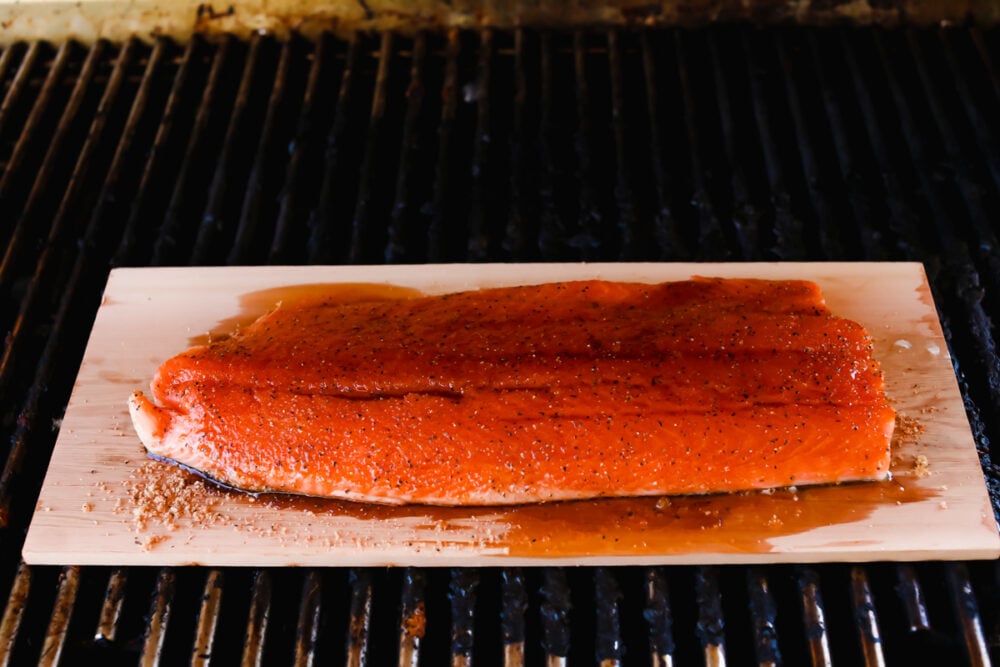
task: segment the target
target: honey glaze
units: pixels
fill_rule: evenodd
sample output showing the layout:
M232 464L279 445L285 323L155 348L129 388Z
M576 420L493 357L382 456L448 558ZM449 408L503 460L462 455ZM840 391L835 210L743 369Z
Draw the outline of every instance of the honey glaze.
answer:
M239 297L239 313L221 320L208 332L187 339L191 346L208 344L213 341L223 340L275 308L280 303L286 305L305 305L325 301L345 304L413 298L423 296L419 290L402 286L377 283L311 283L277 287L246 293Z

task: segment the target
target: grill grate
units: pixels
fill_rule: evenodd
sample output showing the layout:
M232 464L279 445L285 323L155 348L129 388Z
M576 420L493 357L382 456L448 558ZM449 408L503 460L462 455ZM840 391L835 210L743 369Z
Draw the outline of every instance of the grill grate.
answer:
M928 268L995 505L1000 499L1000 476L990 444L1000 439L1000 372L993 321L1000 313L1000 260L992 214L1000 209L1000 86L998 33L964 29L917 31L768 29L729 26L700 31L483 31L277 41L266 36L191 43L14 44L0 52L0 318L6 334L0 364L3 469L0 473L0 598L8 599L0 625L2 664L77 662L86 658L145 664L199 663L506 664L816 664L989 663L1000 645L1000 571L995 563L636 568L413 570L26 567L18 551L110 265L416 262L506 260L919 260Z

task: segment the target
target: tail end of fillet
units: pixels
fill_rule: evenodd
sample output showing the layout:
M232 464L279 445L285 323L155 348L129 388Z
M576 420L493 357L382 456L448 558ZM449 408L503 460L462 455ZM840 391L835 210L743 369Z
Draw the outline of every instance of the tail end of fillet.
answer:
M135 430L146 449L154 453L158 451L158 443L162 442L169 420L168 415L145 397L141 391L136 391L131 394L128 402L131 417Z

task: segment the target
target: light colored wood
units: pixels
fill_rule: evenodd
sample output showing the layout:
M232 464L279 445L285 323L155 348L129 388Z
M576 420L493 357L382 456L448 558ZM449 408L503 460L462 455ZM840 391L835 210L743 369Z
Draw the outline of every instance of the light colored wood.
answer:
M995 558L1000 554L1000 540L946 345L921 265L909 263L759 264L586 264L116 269L111 273L22 553L30 564L313 566L368 565L489 565L792 562ZM228 493L212 499L219 520L198 523L185 515L171 522L153 516L142 531L136 528L123 483L149 462L131 427L126 402L131 391L145 388L158 364L189 346L190 341L247 312L249 294L267 289L320 282L392 284L438 293L483 287L588 278L656 282L693 276L799 278L817 281L834 313L862 322L873 336L887 379L888 394L899 413L924 428L921 434L895 443L894 482L873 496L858 492L871 487L848 485L820 490L679 499L662 508L642 504L643 517L609 521L621 505L576 503L531 508L444 510L392 507L377 512L322 510ZM914 460L925 455L930 475L915 475ZM710 518L699 525L689 517L699 512ZM688 521L673 521L674 512L687 512ZM182 478L182 471L157 463Z

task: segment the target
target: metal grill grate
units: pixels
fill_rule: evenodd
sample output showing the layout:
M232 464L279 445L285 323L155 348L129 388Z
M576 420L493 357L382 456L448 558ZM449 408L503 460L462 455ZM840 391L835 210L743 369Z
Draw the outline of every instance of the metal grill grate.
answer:
M902 259L923 261L929 270L995 504L1000 498L1000 475L989 444L1000 438L1000 371L992 322L1000 313L1000 260L993 217L1000 208L999 35L972 30L852 31L720 27L705 31L455 32L406 38L393 34L279 43L265 36L211 43L17 44L0 52L0 323L6 332L0 364L3 471L0 475L0 599L8 599L0 626L0 653L5 664L78 662L87 657L116 662L426 664L779 664L988 664L1000 641L997 563L779 567L459 570L259 570L26 567L19 562L20 545L110 265L402 262L507 260Z

